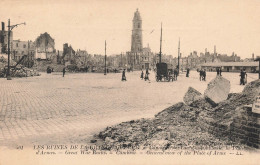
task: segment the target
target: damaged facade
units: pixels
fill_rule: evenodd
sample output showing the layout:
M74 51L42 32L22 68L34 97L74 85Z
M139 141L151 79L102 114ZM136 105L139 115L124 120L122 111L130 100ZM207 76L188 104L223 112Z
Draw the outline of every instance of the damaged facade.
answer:
M0 31L0 53L3 54L7 54L8 52L8 29L5 29L5 24L3 21L1 24L2 29ZM13 33L11 30L10 35L10 50L11 52L12 48L11 46L13 41Z
M46 32L42 34L35 40L35 47L36 51L35 55L35 59L45 60L49 60L53 58L53 55L54 57L56 53L55 46L55 42L53 38Z

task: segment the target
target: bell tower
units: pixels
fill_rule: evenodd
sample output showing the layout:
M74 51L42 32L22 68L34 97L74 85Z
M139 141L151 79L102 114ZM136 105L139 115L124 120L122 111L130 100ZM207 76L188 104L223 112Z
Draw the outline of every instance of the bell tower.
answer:
M133 22L133 26L131 42L131 52L134 53L141 52L143 51L142 36L142 22L140 14L138 10L138 8L134 14Z

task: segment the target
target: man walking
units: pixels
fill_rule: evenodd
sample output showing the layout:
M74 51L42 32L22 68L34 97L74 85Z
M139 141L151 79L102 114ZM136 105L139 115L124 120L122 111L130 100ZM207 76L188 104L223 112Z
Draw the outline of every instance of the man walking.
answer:
M206 81L206 69L204 69L203 74L203 80Z
M63 78L64 76L66 71L64 66L63 71Z
M189 76L190 69L188 68L187 68L186 77L190 77Z
M178 71L176 67L174 70L174 80L177 81Z
M203 79L203 71L202 68L199 72L200 76L200 81L204 80Z
M246 69L242 70L241 69L240 75L241 79L240 77L240 85L243 85L241 84L245 85L247 77L247 74L245 70Z
M148 80L149 80L149 72L147 67L145 77L145 81Z
M143 73L144 75L143 71L142 69L141 76L140 78L143 80Z
M125 70L125 68L122 73L122 81L126 81Z

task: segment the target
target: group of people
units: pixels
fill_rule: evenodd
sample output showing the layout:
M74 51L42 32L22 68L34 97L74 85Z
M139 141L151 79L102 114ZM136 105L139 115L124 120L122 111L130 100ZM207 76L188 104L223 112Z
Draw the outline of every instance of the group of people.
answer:
M200 74L200 81L206 81L206 69L203 70L202 68L199 72Z
M143 80L143 78L146 82L146 80L150 81L149 78L149 73L150 75L148 68L146 70L145 76L144 78L144 74L143 70L142 70L140 78Z
M217 68L217 76L222 76L222 69L221 68Z
M245 70L246 69L242 69L240 73L240 85L245 85L247 82L247 74ZM200 81L206 81L206 69L201 69L198 71L200 75ZM146 80L150 81L149 78L149 71L147 68L144 76L144 73L142 69L140 78L143 80L143 78L146 82ZM178 74L178 73L177 69L174 69L173 73L174 75L174 79L176 82ZM222 76L222 72L221 68L217 68L217 76ZM122 73L122 81L126 81L125 68ZM187 69L186 77L189 77L189 69ZM63 77L65 73L65 68L63 71Z

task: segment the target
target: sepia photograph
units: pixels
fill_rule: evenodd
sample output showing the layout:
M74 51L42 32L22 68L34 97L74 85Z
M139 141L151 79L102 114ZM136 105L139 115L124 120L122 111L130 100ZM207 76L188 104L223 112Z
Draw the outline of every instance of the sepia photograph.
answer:
M87 0L0 0L0 165L50 165L54 164L71 165L98 165L129 165L216 164L257 165L260 160L260 14L260 0Z

